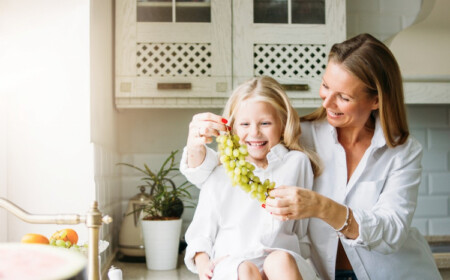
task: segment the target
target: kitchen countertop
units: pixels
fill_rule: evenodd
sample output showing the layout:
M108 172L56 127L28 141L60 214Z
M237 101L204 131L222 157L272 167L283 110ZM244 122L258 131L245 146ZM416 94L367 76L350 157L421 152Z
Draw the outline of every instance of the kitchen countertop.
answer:
M184 254L179 255L179 256L177 269L171 270L160 271L150 270L147 269L145 261L143 262L124 262L120 261L116 258L111 264L115 267L120 268L122 271L124 280L142 280L147 279L162 280L160 279L169 280L198 280L198 275L193 273L188 270L184 264L184 259L183 261ZM106 276L101 279L108 279Z
M184 255L180 255L178 262L178 266L176 270L158 271L147 270L145 262L138 262L134 263L128 262L122 262L116 259L112 263L113 266L120 268L123 272L123 279L131 280L156 279L179 280L194 280L199 279L197 275L187 270L182 257ZM433 254L434 258L444 280L445 279L450 279L450 235L443 236L425 236L425 238L429 243L432 250L439 251L443 248L446 249L442 252L434 252ZM107 277L103 279L108 279Z
M450 269L450 235L443 235L441 236L425 236L425 238L428 242L429 243L431 248L432 248L434 258L439 269Z

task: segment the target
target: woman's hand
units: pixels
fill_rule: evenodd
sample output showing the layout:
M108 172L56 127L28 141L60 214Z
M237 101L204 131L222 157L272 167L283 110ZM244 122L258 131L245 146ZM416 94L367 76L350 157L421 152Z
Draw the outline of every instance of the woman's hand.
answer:
M294 186L281 186L269 192L269 196L266 200L265 208L276 218L283 221L291 219L302 219L315 217L321 219L335 229L341 228L344 223L349 223L342 232L347 238L356 239L359 235L359 224L353 219L351 209L350 212L350 220L347 214L347 207L329 198L308 189L301 188Z
M296 186L281 186L269 192L269 196L266 200L266 205L265 207L267 211L271 212L274 217L280 220L297 219L302 219L306 218L317 217L319 213L322 196L308 189L300 188Z
M188 161L188 167L193 168L199 166L203 161L206 154L205 146L204 145L212 142L214 136L218 136L220 133L220 131L227 131L227 127L226 124L228 121L220 116L212 113L200 113L193 116L192 120L189 125L189 132L187 141Z

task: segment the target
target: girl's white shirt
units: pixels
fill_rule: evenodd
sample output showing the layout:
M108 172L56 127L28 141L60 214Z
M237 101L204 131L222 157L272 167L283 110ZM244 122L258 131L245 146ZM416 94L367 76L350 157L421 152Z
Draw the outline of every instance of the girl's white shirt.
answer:
M315 270L311 267L308 274L303 266L307 263L299 259L308 259L310 255L310 243L307 234L308 219L301 220L278 221L262 208L261 204L238 186L233 187L224 168L221 164L215 168L208 178L202 185L199 200L194 217L186 233L186 240L189 246L186 248L185 261L188 269L197 273L193 258L197 252L206 252L212 260L226 256L234 261L222 262L230 265L226 269L221 270L237 271L237 265L244 260L256 259L266 256L270 252L276 249L287 251L295 257L305 279L316 279ZM309 159L304 153L297 151L290 151L279 143L271 149L267 156L268 164L266 169L256 167L253 173L262 180L269 179L278 185L294 185L312 189L313 175ZM238 278L227 275L224 279Z
M351 240L337 234L333 228L319 219L310 219L308 232L311 242L311 254L313 262L322 278L327 279L334 279L337 247L339 237L358 279L441 279L427 242L417 229L411 227L411 222L415 211L422 169L421 165L422 147L411 135L404 144L391 149L387 146L378 116L377 116L374 135L370 146L366 151L351 178L347 181L347 172L345 151L338 141L336 129L326 121L302 122L302 144L318 153L324 167L323 173L314 182L313 190L349 207L353 210L354 216L359 225L359 235L357 239ZM198 184L204 181L218 163L216 152L208 148L204 162L198 168L188 169L186 163L187 157L183 154L181 172L193 183Z

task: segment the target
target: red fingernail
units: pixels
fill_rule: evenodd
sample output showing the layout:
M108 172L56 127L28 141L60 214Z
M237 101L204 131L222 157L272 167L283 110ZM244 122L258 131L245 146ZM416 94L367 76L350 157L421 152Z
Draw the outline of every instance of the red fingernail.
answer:
M226 124L229 122L224 118L222 118L221 122L222 120L222 123Z
M231 131L232 130L230 126L226 126L227 130L227 131Z
M264 208L267 206L264 204L261 205L263 209Z

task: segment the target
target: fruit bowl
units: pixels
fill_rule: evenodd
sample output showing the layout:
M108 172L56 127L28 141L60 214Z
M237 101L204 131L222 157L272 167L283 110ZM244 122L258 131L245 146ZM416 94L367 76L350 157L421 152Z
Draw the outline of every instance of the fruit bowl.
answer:
M84 279L85 270L87 263L87 258L81 254L65 249L47 245L37 244L9 243L0 243L0 271L1 279L7 280L10 279Z

